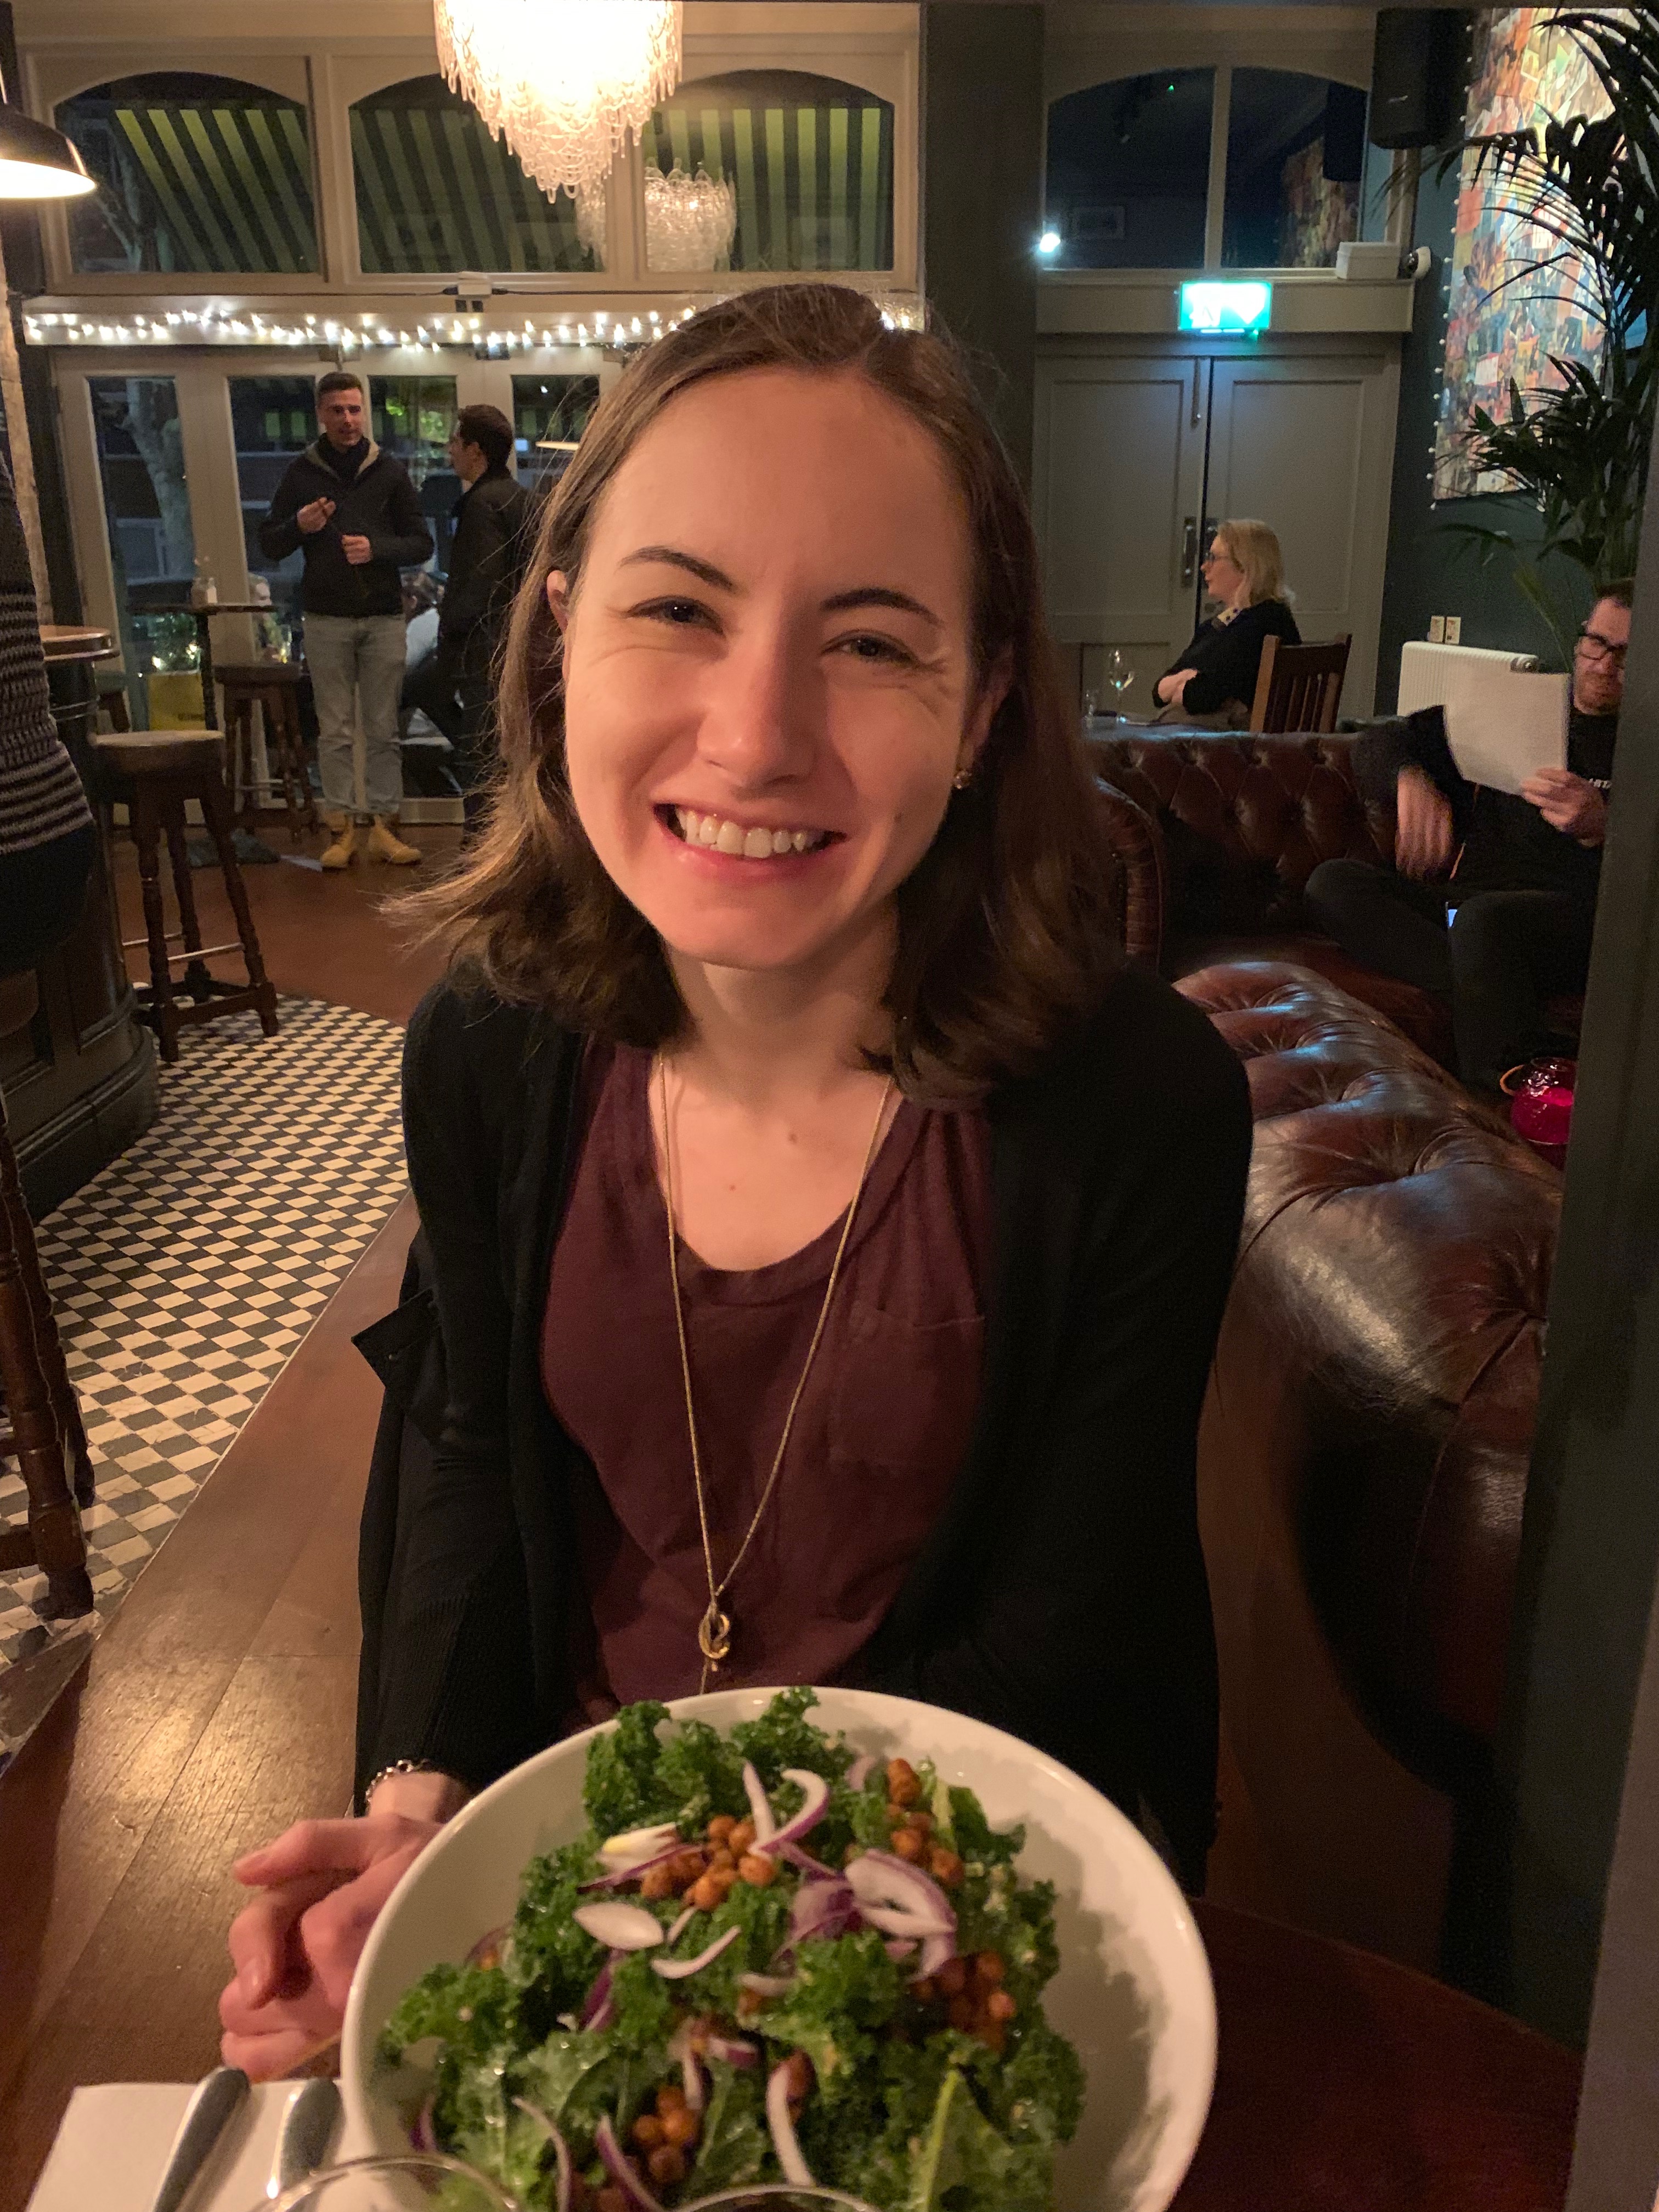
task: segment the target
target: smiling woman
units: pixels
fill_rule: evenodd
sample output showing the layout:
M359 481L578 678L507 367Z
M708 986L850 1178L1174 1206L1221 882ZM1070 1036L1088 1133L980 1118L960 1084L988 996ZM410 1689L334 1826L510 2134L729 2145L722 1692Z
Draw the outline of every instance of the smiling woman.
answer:
M1243 1074L1202 1017L1116 951L1094 787L1053 668L1024 498L954 354L939 337L893 330L850 289L771 287L708 309L643 355L598 410L550 506L514 615L498 705L503 759L489 822L465 867L409 904L452 950L452 974L410 1025L404 1103L410 1174L422 1218L410 1301L386 1327L398 1366L365 1509L359 1820L305 1824L238 1868L260 1894L233 1929L226 2056L268 2074L331 2033L366 1929L405 1864L469 1793L557 1735L630 1701L749 1682L856 1681L957 1708L1019 1734L1077 1768L1148 1825L1193 1885L1201 1881L1215 1800L1215 1662L1193 1492L1197 1419L1238 1232L1250 1132Z

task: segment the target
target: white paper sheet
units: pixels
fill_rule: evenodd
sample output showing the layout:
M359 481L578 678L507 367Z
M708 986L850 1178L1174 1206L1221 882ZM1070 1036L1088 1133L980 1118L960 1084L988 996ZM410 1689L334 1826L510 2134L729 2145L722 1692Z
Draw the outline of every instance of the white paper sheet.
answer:
M148 2212L194 2085L118 2083L76 2089L30 2203L27 2212ZM284 2081L258 2085L218 2145L188 2200L189 2212L251 2212L263 2203L283 2112L299 2082ZM389 2198L372 2184L339 2184L322 2201L327 2211L382 2212ZM351 2155L350 2147L336 2145L335 2158Z
M1458 770L1470 782L1515 793L1540 769L1566 767L1569 686L1567 676L1485 667L1450 672L1443 709L1448 741Z

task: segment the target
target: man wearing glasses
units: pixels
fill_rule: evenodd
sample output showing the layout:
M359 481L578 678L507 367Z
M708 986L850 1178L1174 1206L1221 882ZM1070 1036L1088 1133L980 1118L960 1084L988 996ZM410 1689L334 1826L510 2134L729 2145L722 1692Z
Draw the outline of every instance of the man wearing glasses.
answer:
M1395 804L1395 870L1343 859L1322 863L1308 879L1307 900L1321 925L1355 961L1450 1000L1461 1075L1472 1089L1497 1092L1504 1073L1551 1047L1544 1002L1554 994L1583 991L1588 970L1631 619L1631 585L1620 581L1601 590L1575 645L1566 767L1536 773L1516 795L1467 783L1454 764L1438 707L1368 732L1356 742L1356 772L1366 795Z

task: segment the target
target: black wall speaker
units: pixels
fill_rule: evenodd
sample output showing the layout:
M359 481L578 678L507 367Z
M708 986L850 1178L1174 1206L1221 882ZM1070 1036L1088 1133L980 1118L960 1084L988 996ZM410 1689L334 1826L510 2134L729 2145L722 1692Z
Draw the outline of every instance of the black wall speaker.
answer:
M1377 11L1369 126L1372 144L1391 149L1437 146L1450 136L1463 87L1462 48L1467 18L1462 10L1403 7Z

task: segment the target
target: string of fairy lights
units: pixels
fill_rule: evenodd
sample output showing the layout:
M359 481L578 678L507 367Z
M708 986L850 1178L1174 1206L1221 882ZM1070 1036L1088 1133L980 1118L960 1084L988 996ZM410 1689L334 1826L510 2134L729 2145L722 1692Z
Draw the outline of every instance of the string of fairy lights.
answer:
M526 315L511 323L492 324L481 313L448 311L405 322L370 311L354 319L305 313L295 319L210 305L159 312L24 311L25 336L31 344L129 349L174 346L252 347L330 349L343 360L376 349L415 353L465 349L479 358L499 359L564 348L604 349L625 354L653 343L698 311L693 304L665 316L654 309L640 313L599 309L575 318ZM922 312L910 302L878 302L888 327L920 328Z

